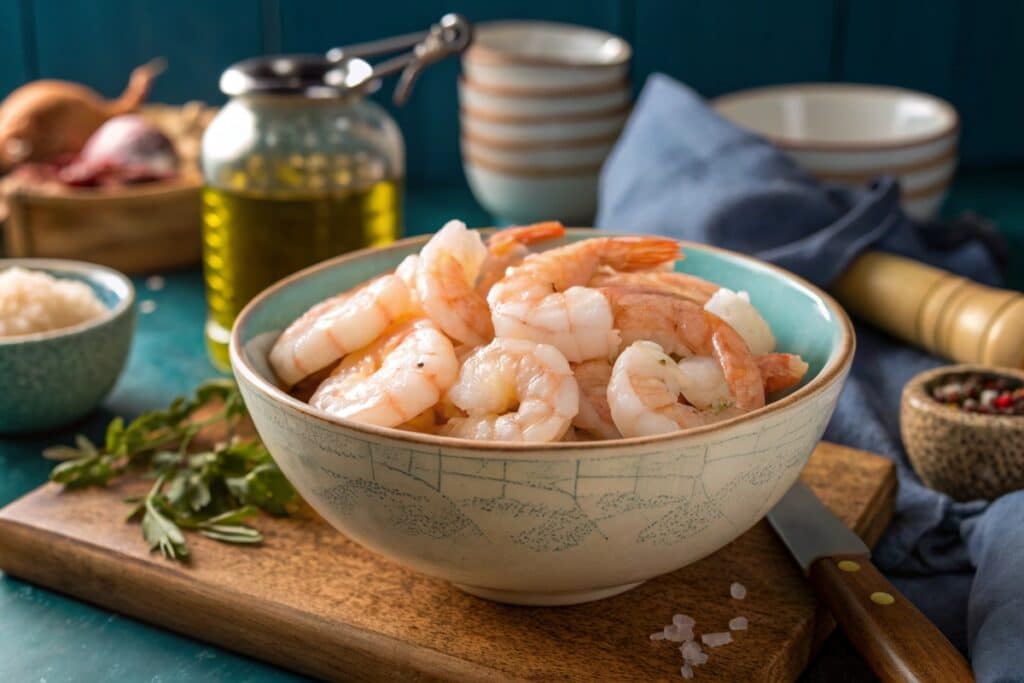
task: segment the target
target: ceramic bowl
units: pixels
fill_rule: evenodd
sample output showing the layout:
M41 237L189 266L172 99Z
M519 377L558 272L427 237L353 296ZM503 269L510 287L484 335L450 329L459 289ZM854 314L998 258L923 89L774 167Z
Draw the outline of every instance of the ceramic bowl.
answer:
M327 261L283 280L257 296L241 313L232 331L230 352L233 370L258 431L277 462L307 501L331 524L357 542L409 568L450 581L467 592L490 599L519 604L557 605L588 601L620 593L648 579L690 564L726 545L761 519L797 478L831 416L853 356L854 336L847 315L827 294L787 272L745 256L696 244L683 244L688 256L680 267L733 288L747 290L776 333L780 348L801 354L811 365L807 378L799 388L762 409L721 423L678 433L613 441L540 444L488 443L374 427L330 417L278 389L267 363L268 349L284 326L314 303L395 267L403 257L420 249L427 238L418 236L381 249L362 251ZM592 230L571 230L569 241L594 236Z
M485 87L514 88L536 90L586 89L620 83L627 78L632 51L628 43L612 34L587 27L543 21L498 21L475 24L473 43L462 57L463 71L469 79Z
M820 180L860 186L882 175L894 176L901 181L903 207L911 216L921 219L930 218L938 211L952 181L956 169L959 120L956 110L948 102L927 94L893 87L849 84L798 84L753 89L724 95L712 101L714 108L728 119L767 138L790 155L804 168Z
M458 95L461 108L468 112L480 112L493 118L501 115L531 118L600 113L612 114L624 111L631 101L631 90L628 82L615 83L607 87L581 91L565 90L554 91L511 89L483 86L461 77L458 83Z
M599 179L599 167L582 167L578 170L563 168L546 169L522 168L496 163L480 157L469 157L464 154L463 167L469 185L475 197L491 215L509 224L525 224L550 219L556 219L568 224L579 224L592 218L596 210Z
M569 169L575 172L586 168L596 174L613 147L613 141L598 143L553 142L533 145L507 145L478 139L470 134L464 134L461 139L461 148L464 159L470 162L479 160L479 164L496 168L503 167L528 172L532 170Z
M557 117L529 120L519 117L494 116L480 112L469 112L462 110L460 120L462 130L480 139L507 145L517 144L534 145L550 142L581 142L589 144L600 141L616 140L628 117L628 111L608 114L588 115L576 115L569 117Z
M90 263L53 259L0 259L0 270L15 266L47 272L55 277L77 280L88 284L109 310L105 316L74 326L49 332L0 338L0 377L5 377L3 390L0 394L0 433L17 433L37 431L67 425L91 411L112 388L126 361L134 329L134 289L129 279L117 271Z
M1024 488L1024 417L1018 416L969 413L951 405L940 403L931 398L930 389L947 378L974 372L1008 377L1024 383L1024 370L976 365L953 365L938 368L918 374L905 385L901 398L900 424L903 441L914 470L925 484L958 500L994 499L1006 493Z

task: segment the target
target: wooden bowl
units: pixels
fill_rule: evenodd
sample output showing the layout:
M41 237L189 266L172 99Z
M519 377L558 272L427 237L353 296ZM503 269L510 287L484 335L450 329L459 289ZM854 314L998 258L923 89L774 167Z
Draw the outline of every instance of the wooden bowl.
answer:
M980 365L949 365L918 374L906 384L902 393L900 419L903 442L914 470L926 485L949 495L957 500L992 499L1024 487L1024 416L983 414L966 412L957 407L938 402L931 397L929 389L945 377L974 372L1007 377L1024 382L1024 371Z
M7 218L3 223L3 252L7 257L62 258L98 263L127 273L142 273L191 265L199 262L201 254L200 198L202 181L197 162L201 134L215 111L198 103L181 106L154 105L144 106L139 113L163 130L174 142L181 161L181 175L170 180L116 188L68 188L57 184L31 185L9 182L2 191Z

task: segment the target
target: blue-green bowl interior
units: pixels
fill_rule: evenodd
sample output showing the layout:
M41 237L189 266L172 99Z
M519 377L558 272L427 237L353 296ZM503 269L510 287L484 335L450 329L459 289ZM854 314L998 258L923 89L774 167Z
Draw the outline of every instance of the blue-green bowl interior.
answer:
M844 324L822 297L798 280L764 264L720 250L704 249L697 245L685 247L686 258L678 265L678 269L705 278L730 289L748 291L752 302L767 320L778 341L777 350L800 354L810 367L803 384L813 379L840 350ZM294 279L251 307L237 332L241 348L251 366L274 385L264 358L254 358L253 354L264 345L248 345L257 336L281 330L312 305L386 271L392 270L406 255L419 251L420 243L366 252L328 267L312 270ZM593 235L576 233L567 237L568 242L583 239Z

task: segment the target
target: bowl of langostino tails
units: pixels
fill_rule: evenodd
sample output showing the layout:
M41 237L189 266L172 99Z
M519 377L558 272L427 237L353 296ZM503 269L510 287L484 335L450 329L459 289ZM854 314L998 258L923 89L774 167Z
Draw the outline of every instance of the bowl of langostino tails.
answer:
M542 605L572 604L614 595L717 551L759 521L795 480L826 427L853 357L854 337L847 315L826 293L778 268L729 251L661 238L562 228L557 222L478 233L453 220L435 234L331 259L277 283L250 302L234 326L230 347L232 365L257 430L288 478L325 519L349 537L407 567L450 581L468 593L503 602Z
M30 259L0 259L0 374L4 379L0 400L0 433L30 432L64 426L89 413L112 388L128 356L134 328L134 289L129 279L115 270L94 264L70 260Z

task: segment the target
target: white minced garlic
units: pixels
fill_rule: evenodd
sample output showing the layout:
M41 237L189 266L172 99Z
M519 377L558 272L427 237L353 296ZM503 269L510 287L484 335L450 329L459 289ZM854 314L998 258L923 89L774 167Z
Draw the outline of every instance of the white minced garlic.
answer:
M53 331L73 326L104 315L108 310L88 285L80 281L56 278L45 272L29 270L19 267L11 267L0 272L0 337L12 337Z

